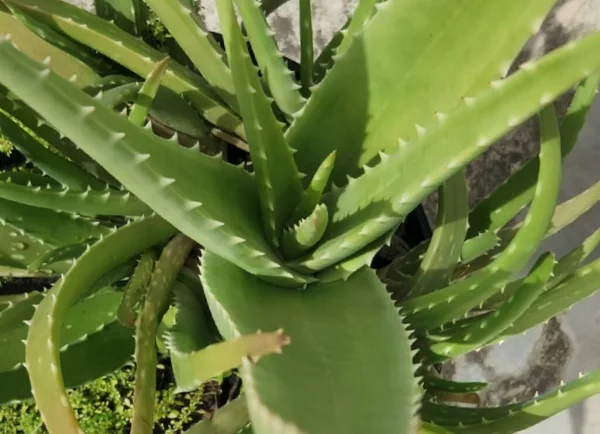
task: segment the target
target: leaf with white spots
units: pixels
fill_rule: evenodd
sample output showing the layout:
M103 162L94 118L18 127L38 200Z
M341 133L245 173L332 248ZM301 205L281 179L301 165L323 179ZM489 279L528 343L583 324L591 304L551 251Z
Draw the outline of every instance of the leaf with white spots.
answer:
M151 433L154 419L154 412L156 388L156 375L157 358L156 343L158 328L163 316L167 312L171 299L171 289L194 245L194 241L182 234L177 234L166 245L156 263L149 282L144 303L137 321L136 330L135 361L136 361L134 403L132 421L132 432L143 433Z

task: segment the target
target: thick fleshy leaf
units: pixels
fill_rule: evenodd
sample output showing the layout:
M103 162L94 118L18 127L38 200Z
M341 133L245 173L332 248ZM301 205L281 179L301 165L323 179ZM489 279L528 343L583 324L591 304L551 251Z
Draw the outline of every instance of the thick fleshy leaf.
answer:
M421 413L424 420L440 425L451 433L468 434L485 434L489 433L508 434L519 432L548 418L570 407L583 400L600 392L600 372L594 372L540 396L527 401L498 407L482 408L469 408L437 404L429 401L425 401Z
M139 259L133 274L130 278L128 283L123 292L123 296L117 312L117 316L120 322L127 327L134 328L137 315L135 309L137 305L143 298L147 290L147 285L150 280L156 259L156 254L154 250L150 249L142 254Z
M231 72L224 59L222 50L213 37L207 30L202 22L195 16L195 12L191 8L193 4L184 0L146 0L149 5L167 28L204 78L216 93L232 108L236 108L237 104Z
M438 122L427 131L421 130L421 137L410 144L401 141L397 150L359 178L351 180L346 187L326 197L324 201L334 214L328 232L320 246L301 264L311 269L321 269L338 261L394 228L431 192L441 183L487 149L495 140L550 103L558 95L600 66L600 57L594 55L600 46L600 34L595 34L555 51L536 62L528 64L520 71L493 85L473 99L467 99L463 106L446 116L440 116Z
M0 133L13 144L29 162L33 164L45 173L66 187L76 190L84 190L89 187L97 189L105 187L106 185L90 174L75 164L54 153L45 146L37 139L27 132L12 118L0 112Z
M275 41L273 32L269 28L263 12L256 0L235 0L255 56L270 93L281 110L288 115L292 115L301 109L304 104L304 100L299 92L299 86L295 83L292 71L288 69Z
M118 26L132 35L143 36L147 26L144 6L141 0L94 0L96 14L108 21L114 21Z
M99 78L98 74L84 63L46 42L37 36L16 18L6 11L0 9L0 28L3 33L11 34L12 41L26 54L32 58L38 61L50 60L51 66L56 73L67 79L74 78L74 82L80 87L83 87L95 83Z
M135 101L135 103L131 108L128 120L138 126L143 126L145 122L146 118L156 96L161 84L161 80L163 79L169 65L170 59L171 58L167 57L160 62L159 62L150 74L146 78L146 80L140 89Z
M60 0L7 0L11 7L18 8L24 13L51 25L54 29L84 44L117 62L142 77L146 77L165 55L145 44L140 40L106 21L68 3ZM173 61L163 84L176 92L186 96L199 113L210 122L225 130L244 137L244 132L240 121L235 114L221 103L204 79Z
M414 413L420 396L415 378L409 339L403 323L384 288L372 271L362 269L345 282L339 281L327 284L312 284L302 291L288 291L256 279L211 252L206 252L203 258L202 277L205 293L214 318L222 334L228 339L262 330L284 329L291 340L282 355L262 358L257 363L245 362L242 371L253 428L255 434L308 433L314 434L338 432L350 433L381 432L409 433L416 422ZM386 399L365 401L363 397L376 395Z
M226 0L217 3L220 21L234 82L247 135L260 198L262 221L265 235L273 246L279 246L281 233L290 215L300 201L302 190L300 176L290 149L285 139L282 128L271 109L271 105L264 92L249 55L234 11L233 0Z
M327 155L337 149L338 157L332 180L338 185L345 185L347 175L356 176L361 173L361 167L376 158L379 150L391 152L396 149L398 138L415 139L418 133L415 124L426 126L435 122L435 112L450 113L460 106L461 98L478 94L491 80L502 78L508 71L514 58L530 36L536 31L555 0L532 0L525 5L519 0L506 0L501 3L475 0L392 0L377 4L378 11L363 31L349 36L353 40L320 84L314 88L312 96L287 133L290 145L299 151L295 156L300 172L312 174ZM511 32L505 32L506 22L511 23Z
M536 193L523 225L507 247L490 265L462 280L456 281L447 287L426 295L410 299L402 303L412 326L427 329L432 329L452 320L457 319L502 289L532 256L544 237L550 225L560 186L561 160L560 137L555 113L553 107L549 106L540 113L541 132L540 167Z
M533 198L539 165L536 158L527 163L483 200L472 210L469 216L469 238L479 233L489 231L495 232L509 222ZM594 74L585 80L578 87L564 119L560 127L562 155L563 159L569 154L574 147L585 120L587 114L596 96L600 79L600 74Z
M523 316L529 316L528 311L538 297L544 290L555 263L553 254L546 254L540 258L528 276L513 295L501 306L497 310L481 319L474 321L467 327L453 334L446 341L432 344L429 350L434 354L433 359L442 360L447 357L454 357L482 347L491 341Z
M73 343L60 353L60 362L64 372L64 385L68 388L72 388L106 375L118 369L131 360L134 348L134 341L131 330L116 323L112 323L103 329L88 336L85 340ZM32 389L26 368L22 366L15 370L0 373L0 382L3 386L0 390L0 403L4 403L24 400L32 397Z
M105 327L116 321L115 311L121 296L117 291L103 291L78 303L69 309L65 316L62 331L61 352L74 343L85 340L89 336L100 331ZM25 347L24 343L28 333L28 325L33 313L32 311L30 317L22 321L19 326L8 332L0 334L0 347L2 351L0 358L0 372L10 371L25 363Z
M254 178L242 168L231 166L219 158L212 158L201 153L194 148L189 149L178 146L132 124L125 118L107 108L66 81L22 55L9 42L0 42L0 82L10 86L11 90L63 132L84 151L104 167L135 195L184 233L203 245L217 252L253 273L287 282L291 285L300 285L311 279L285 268L268 246L261 229L259 203Z
M197 389L205 382L224 373L240 366L245 358L256 361L265 356L276 354L280 354L284 351L284 347L290 343L289 337L284 334L283 329L271 332L263 332L241 336L222 342L212 344L200 350L189 353L175 353L171 351L174 373L179 391L189 391Z
M163 317L168 310L171 299L171 289L190 252L194 245L194 241L182 234L177 234L166 245L156 263L149 282L144 303L136 325L136 336L135 359L136 363L134 401L131 432L136 433L149 434L153 431L156 388L157 353L155 344L157 339L158 329Z
M454 269L459 260L467 229L467 222L469 205L467 184L464 172L460 171L445 182L440 189L437 223L427 250L411 283L410 296L424 295L448 284Z
M61 345L61 330L65 315L69 308L84 296L89 287L106 272L153 245L163 242L175 232L174 228L158 217L150 217L130 224L119 229L92 246L53 287L36 310L27 336L26 361L36 403L45 420L46 428L53 434L79 434L79 428L65 392L62 371L59 356L59 349Z

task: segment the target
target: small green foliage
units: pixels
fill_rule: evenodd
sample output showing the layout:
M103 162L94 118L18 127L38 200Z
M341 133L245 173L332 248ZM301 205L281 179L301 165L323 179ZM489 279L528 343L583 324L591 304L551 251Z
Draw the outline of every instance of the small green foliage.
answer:
M87 434L125 434L129 432L133 407L134 369L129 366L69 391L69 399L84 431ZM159 364L157 375L160 381L160 388L156 394L156 424L163 434L179 434L199 420L204 414L206 406L202 390L197 390L186 393L175 393L176 385L170 378L170 374L163 364ZM31 400L10 404L0 407L0 423L4 434L17 434L26 433L47 434L35 405Z
M10 156L13 146L9 140L4 136L0 134L0 154L1 154L5 156Z

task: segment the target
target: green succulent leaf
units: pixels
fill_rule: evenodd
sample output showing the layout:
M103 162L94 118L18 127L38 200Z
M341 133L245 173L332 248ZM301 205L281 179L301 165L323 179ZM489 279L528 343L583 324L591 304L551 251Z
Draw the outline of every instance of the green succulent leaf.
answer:
M133 36L121 30L115 25L61 0L6 0L13 8L17 8L25 14L46 22L56 30L84 44L110 58L140 76L145 77L155 68L155 64L163 58L164 54L152 48ZM225 130L244 137L244 133L240 121L235 114L221 104L208 85L202 78L177 63L172 62L163 84L176 92L185 95L199 113L210 122Z
M571 307L576 303L593 294L599 289L598 284L600 277L600 258L580 268L573 273L560 284L544 293L531 305L527 315L522 316L503 332L503 337L519 334L541 323L546 321Z
M329 179L335 163L335 150L323 161L313 176L308 186L305 190L300 201L288 221L288 226L295 224L299 221L309 216L321 200L324 192L329 182Z
M14 233L9 233L8 236L26 235L40 244L48 244L50 248L83 242L91 238L98 237L109 232L109 228L100 225L96 225L76 215L61 213L46 209L33 207L10 201L0 199L0 222L12 227Z
M278 287L260 281L209 251L204 254L201 273L205 294L217 326L225 338L229 339L263 330L283 328L291 340L282 355L260 359L257 363L243 362L242 373L253 429L256 434L272 434L286 432L305 432L313 434L337 432L351 433L382 432L408 433L415 422L413 415L420 395L414 377L409 339L403 323L384 288L373 272L365 269L356 273L345 282L319 283L311 284L303 291L283 291ZM373 393L386 398L373 402L362 398ZM281 399L282 392L294 389L294 394L286 394L286 399ZM374 416L364 419L365 412Z
M600 35L593 35L553 52L540 60L525 66L522 70L499 82L446 117L442 118L419 139L411 144L401 143L398 150L359 178L349 183L345 188L327 196L324 201L333 212L330 228L318 248L301 263L309 269L318 270L330 265L391 230L401 222L409 212L437 186L490 146L494 140L552 101L554 97L562 92L600 66L600 59L593 55L600 43ZM338 149L337 169L340 156Z
M531 160L477 205L469 215L469 233L470 237L485 231L495 232L509 222L533 198L539 165L537 160ZM563 160L574 147L587 114L596 96L600 78L600 74L594 74L582 82L578 87L564 119L560 126L562 153Z
M429 245L417 272L413 277L410 295L415 296L423 295L445 286L450 282L454 268L460 259L461 251L467 231L467 224L469 204L467 182L463 171L459 171L445 182L441 187L439 193L438 220Z
M166 72L170 62L170 58L167 57L158 63L153 71L149 74L140 90L135 103L132 107L129 116L129 121L138 126L143 126L154 99Z
M591 235L579 246L560 258L555 265L550 278L546 285L546 290L552 289L563 281L579 268L600 243L600 228ZM491 297L484 303L483 307L487 309L496 307L510 298L521 285L524 279L517 279L506 286L502 292Z
M89 187L84 190L72 190L66 187L58 187L45 188L24 186L16 183L0 181L0 198L6 199L27 205L59 211L71 212L88 215L118 215L133 216L148 215L153 211L144 203L127 191L115 190L107 188L103 191L93 190Z
M76 89L67 81L61 79L50 71L24 57L8 43L0 43L0 82L10 86L11 90L34 108L104 167L136 196L183 232L199 243L215 251L249 271L294 286L312 280L284 267L267 244L262 232L255 178L241 168L229 165L220 159L207 156L194 149L180 147L130 123L127 119L108 109L93 98ZM30 192L29 196L39 201L42 194L51 195L45 191L38 193ZM13 193L18 190L22 199L25 187L10 185ZM95 204L106 212L106 204L101 207L103 197L99 196ZM58 198L45 202L55 206ZM88 210L93 213L99 212L97 208ZM278 169L282 168L282 162L278 160ZM0 191L7 189L4 183Z
M71 262L84 253L89 246L98 240L94 238L85 242L66 245L53 249L36 259L29 267L31 269L40 269L54 264L58 262L67 261Z
M145 218L123 227L94 244L52 288L37 308L33 317L27 338L26 351L26 361L36 403L44 418L47 429L52 433L76 434L80 431L74 414L69 405L65 391L59 356L59 349L61 345L61 331L66 313L103 274L144 250L164 241L174 233L174 228L158 217Z
M131 360L131 356L134 350L134 343L131 330L117 323L113 323L90 335L83 341L75 342L60 352L60 363L64 371L64 385L68 388L73 388L108 374L118 369ZM3 386L0 390L0 403L6 403L25 400L32 397L32 389L26 368L22 366L14 370L0 373L0 381Z
M178 234L168 243L157 260L149 282L145 300L136 325L136 334L135 357L136 364L134 402L131 432L140 434L153 432L156 385L156 368L157 362L156 341L158 328L163 316L167 311L171 300L171 289L194 244L191 239L182 234Z
M135 100L141 88L142 84L137 82L131 82L105 90L99 90L97 94L89 93L107 107L117 109L124 106L124 103Z
M38 114L19 100L11 96L0 96L0 108L10 114L28 129L37 137L45 142L52 148L67 158L98 178L115 186L115 180L92 159L76 147L73 143L47 124Z
M473 322L459 332L452 334L447 341L431 344L430 350L433 354L433 359L441 360L445 358L454 357L484 346L516 322L523 316L529 316L529 309L544 290L555 264L553 254L545 254L537 261L529 275L510 298L494 312L480 319Z
M152 8L211 87L229 106L235 109L237 105L231 72L225 62L222 50L200 20L195 15L188 2L181 0L147 0L148 5Z
M282 238L282 251L286 258L295 258L301 255L317 244L322 237L326 230L329 219L329 214L326 205L318 205L308 217L302 220L293 227L284 230Z
M101 330L106 326L116 321L115 311L120 299L120 293L113 291L104 291L82 301L70 308L66 314L61 332L61 352L74 343L85 340L88 336ZM25 320L17 327L0 335L0 345L3 350L0 359L0 372L10 371L25 363L25 347L24 343L28 333L28 326L22 323L29 324L31 316ZM41 302L38 297L37 302Z
M175 316L175 324L165 334L165 339L166 345L170 352L172 363L175 364L179 363L179 356L189 354L202 349L216 342L216 338L215 327L210 318L206 301L199 297L205 298L203 292L197 294L195 290L191 289L191 285L182 283L181 276L174 286L173 291L176 311Z
M314 88L312 96L286 134L291 146L299 151L295 156L300 172L313 173L324 158L334 150L338 151L337 162L332 177L337 185L346 185L346 174L355 177L361 173L361 167L374 161L379 151L390 153L396 150L399 137L411 141L419 136L415 125L436 124L435 113L454 113L461 105L461 98L480 94L492 80L501 78L507 73L512 61L531 34L536 32L543 19L553 4L554 0L537 0L528 2L525 8L520 0L508 0L501 3L470 0L458 4L453 0L427 0L418 2L390 1L379 3L377 12L362 32L359 19L353 34L348 35L349 45L322 82ZM507 22L511 23L510 35L503 31ZM580 74L574 81L582 78L578 67L572 68ZM366 17L372 10L365 4ZM447 77L453 77L452 85L448 86ZM520 121L522 115L512 112L509 116L517 116ZM515 111L515 104L511 101L511 111ZM464 147L473 140L460 143ZM486 127L479 132L487 135ZM535 97L537 105L541 94ZM406 158L412 164L415 158ZM453 148L444 143L447 150ZM394 191L405 191L398 187Z
M487 267L472 274L466 279L457 281L445 288L425 295L408 300L402 304L412 326L427 329L432 329L461 316L503 288L512 276L518 272L531 257L543 239L550 225L560 186L561 158L560 139L556 117L552 106L548 106L540 113L541 147L539 156L540 160L539 176L535 196L523 225L505 250Z
M305 96L309 96L310 88L313 83L313 64L314 60L313 37L311 0L300 0L300 31L301 53L301 74L302 90Z
M469 408L448 406L425 401L421 411L424 420L439 425L453 433L468 434L481 434L493 432L500 434L510 434L521 431L550 417L599 392L600 388L600 373L593 372L545 394L523 402L500 407L484 408Z
M285 139L281 126L271 109L271 105L262 88L258 77L250 59L231 1L220 1L217 6L235 86L246 131L260 196L263 226L266 235L273 246L278 246L281 234L290 215L300 201L302 190L299 174L291 151Z
M142 254L130 279L123 293L122 299L117 312L117 317L122 324L127 327L134 328L137 315L135 309L137 305L142 299L146 292L148 284L151 278L157 256L154 250L150 249Z
M560 258L556 264L553 271L553 275L550 280L548 285L549 289L553 288L562 282L568 276L573 272L594 252L600 243L600 229L598 229L584 240L582 244L565 255Z
M98 80L99 76L95 71L84 63L58 48L55 47L40 38L16 18L6 11L0 9L0 27L3 33L10 34L14 44L16 44L23 53L40 62L51 58L52 66L56 73L66 79L72 79L77 86L82 87L92 84Z
M557 233L575 221L591 209L594 205L600 201L600 181L570 199L557 206L553 215L550 226L545 235L545 239ZM455 277L471 273L488 265L506 248L521 228L524 222L520 222L512 226L504 228L497 233L499 241L485 254L466 264L461 264L457 269L455 273ZM478 238L478 237L466 240L464 249ZM483 237L482 233L479 237Z
M171 349L173 368L179 391L190 391L196 389L203 383L241 365L244 359L256 361L260 358L273 354L282 354L284 346L290 343L289 337L281 330L272 332L263 332L245 335L223 342L212 344L200 350L189 353L180 353L173 356L174 351Z
M292 115L300 110L305 103L299 91L299 87L294 80L292 72L287 67L271 31L268 26L264 14L256 0L235 0L236 5L243 20L244 26L260 69L272 96L279 107L285 114Z
M14 303L11 302L7 307L0 312L0 336L23 325L23 321L31 319L35 309L35 305L39 304L43 297L41 293L37 291L32 291L34 292L24 294L24 298L18 302Z
M106 186L106 185L75 164L67 160L50 150L20 127L19 124L4 113L0 111L0 133L5 137L33 164L51 177L65 186L74 190L84 190L88 188L100 189Z

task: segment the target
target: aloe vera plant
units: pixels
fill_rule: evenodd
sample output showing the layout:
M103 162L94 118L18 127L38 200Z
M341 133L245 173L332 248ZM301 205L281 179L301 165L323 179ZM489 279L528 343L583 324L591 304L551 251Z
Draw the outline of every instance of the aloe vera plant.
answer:
M564 258L537 251L542 241L573 222L600 200L600 182L563 204L557 204L562 160L572 149L599 84L600 33L560 48L506 76L520 48L539 27L554 1L360 0L354 15L316 60L313 55L310 1L301 1L302 60L300 81L287 69L259 3L243 0L216 0L224 48L206 30L186 0L147 1L178 43L187 67L137 38L146 28L139 1L109 2L128 12L113 22L109 13L93 16L60 0L3 0L0 45L0 129L31 164L20 170L0 174L0 271L5 275L45 275L59 278L48 290L0 299L1 402L33 397L51 434L81 433L65 389L109 372L133 358L137 366L132 433L152 433L157 349L169 355L180 391L193 390L209 379L239 366L244 395L190 429L190 433L318 434L323 433L511 433L526 428L600 391L600 372L591 373L539 397L503 407L458 407L487 385L440 379L435 366L449 359L516 335L562 312L600 288L600 261L584 262L600 241L597 231ZM464 166L529 117L538 115L541 153L470 212ZM369 264L414 208L436 189L440 196L438 218L433 236L377 272ZM570 110L560 123L552 106L554 99L576 86ZM248 150L241 165L232 164L231 145ZM31 45L24 52L16 38L24 34ZM522 223L510 223L525 206L528 211ZM527 263L535 263L525 277L518 277ZM281 2L265 2L267 12Z

